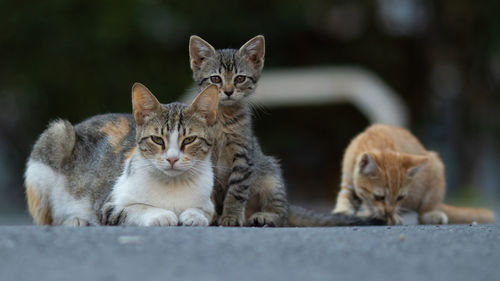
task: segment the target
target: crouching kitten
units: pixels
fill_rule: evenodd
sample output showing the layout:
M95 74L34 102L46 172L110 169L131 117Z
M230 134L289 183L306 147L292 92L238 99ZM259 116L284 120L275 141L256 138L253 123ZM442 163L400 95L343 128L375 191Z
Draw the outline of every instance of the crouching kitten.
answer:
M208 87L197 96L190 106L178 103L160 104L151 92L142 84L136 83L132 89L133 114L109 114L94 116L74 126L63 120L53 121L38 139L29 158L25 175L25 185L29 210L36 224L83 226L91 224L113 224L152 226L188 225L199 226L208 225L214 213L214 207L210 198L213 186L213 173L210 159L215 136L215 123L217 111L217 86Z

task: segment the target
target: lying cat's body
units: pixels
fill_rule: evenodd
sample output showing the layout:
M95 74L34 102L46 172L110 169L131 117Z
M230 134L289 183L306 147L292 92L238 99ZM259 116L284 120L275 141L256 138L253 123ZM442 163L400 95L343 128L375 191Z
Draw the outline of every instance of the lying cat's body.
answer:
M207 225L211 219L214 211L210 198L213 185L213 176L210 158L214 138L213 119L207 125L206 116L211 115L215 116L217 101L215 86L201 94L190 107L179 103L160 105L151 93L142 85L136 84L133 88L134 116L127 114L106 114L93 117L73 127L69 122L60 120L53 122L37 141L29 158L25 175L25 183L29 209L36 224L66 225L113 224L140 225L177 225L179 221L185 225ZM193 135L197 137L181 149L183 141ZM211 102L212 106L211 113L206 111Z
M491 211L483 209L453 207L442 203L445 192L445 179L444 166L437 153L426 150L420 142L407 130L393 126L377 124L371 126L352 140L345 152L342 165L342 182L334 213L366 215L387 218L390 224L401 224L402 220L397 212L401 209L412 210L418 212L420 224L469 223L475 221L483 223L494 222L494 217Z
M226 49L216 50L207 42L196 36L190 38L190 58L194 81L200 88L214 83L219 89L219 100L216 144L213 156L216 180L213 194L213 198L218 218L215 223L224 226L239 226L243 225L264 226L326 226L368 224L381 224L379 220L361 219L353 216L316 214L297 207L289 208L286 196L286 192L280 166L275 158L263 154L252 128L252 116L248 97L254 93L264 64L264 36L257 36L247 42L239 49Z

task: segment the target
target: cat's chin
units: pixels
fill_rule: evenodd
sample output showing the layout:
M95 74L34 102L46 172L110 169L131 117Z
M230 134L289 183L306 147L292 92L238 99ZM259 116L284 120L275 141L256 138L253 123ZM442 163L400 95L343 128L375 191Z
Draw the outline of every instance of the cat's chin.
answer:
M178 177L184 174L185 172L186 171L175 169L169 169L167 170L162 170L162 171L166 176L171 177L173 178Z
M240 99L237 100L233 98L230 99L226 98L222 98L224 99L219 99L219 104L223 106L231 106L236 104L240 102Z

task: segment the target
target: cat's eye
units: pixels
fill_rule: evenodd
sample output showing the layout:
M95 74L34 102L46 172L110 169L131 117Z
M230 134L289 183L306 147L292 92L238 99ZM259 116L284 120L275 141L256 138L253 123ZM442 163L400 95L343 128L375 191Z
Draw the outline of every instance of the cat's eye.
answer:
M377 201L383 201L385 198L385 196L381 195L374 195L374 199Z
M242 75L237 75L239 76L236 76L235 80L234 78L235 83L242 83L246 80L246 76Z
M151 140L155 143L159 145L164 145L164 143L163 138L156 136L151 136Z
M216 75L210 77L210 81L213 83L216 83L217 84L222 82L222 80L220 76Z
M191 137L187 137L184 139L182 144L185 145L187 145L195 141L197 137L195 136L189 136Z
M404 196L403 195L399 195L396 200L399 201L403 200L404 198Z

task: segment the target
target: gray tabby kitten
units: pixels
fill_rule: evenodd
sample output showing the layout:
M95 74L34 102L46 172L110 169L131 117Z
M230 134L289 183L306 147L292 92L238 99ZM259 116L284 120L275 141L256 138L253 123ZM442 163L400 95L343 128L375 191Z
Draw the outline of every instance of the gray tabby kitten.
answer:
M132 89L133 114L109 114L94 116L73 127L69 122L61 120L52 122L37 141L29 158L25 175L26 192L29 209L36 224L83 226L91 224L117 224L150 226L185 225L204 226L212 220L214 208L210 198L213 187L213 172L210 158L215 137L215 126L217 107L217 90L215 86L209 87L199 94L190 106L178 103L161 105L143 84L135 83Z
M284 183L278 161L272 157L264 155L252 130L251 109L247 99L255 90L264 65L265 45L264 36L257 36L247 42L239 49L226 49L216 50L208 43L197 36L191 36L189 46L190 64L195 82L200 89L214 83L219 89L219 101L216 145L214 149L213 159L216 180L212 197L218 218L214 223L224 226L239 226L243 225L260 226L323 226L369 224L379 224L384 222L368 219L362 219L352 216L319 214L297 207L292 206L289 211Z

